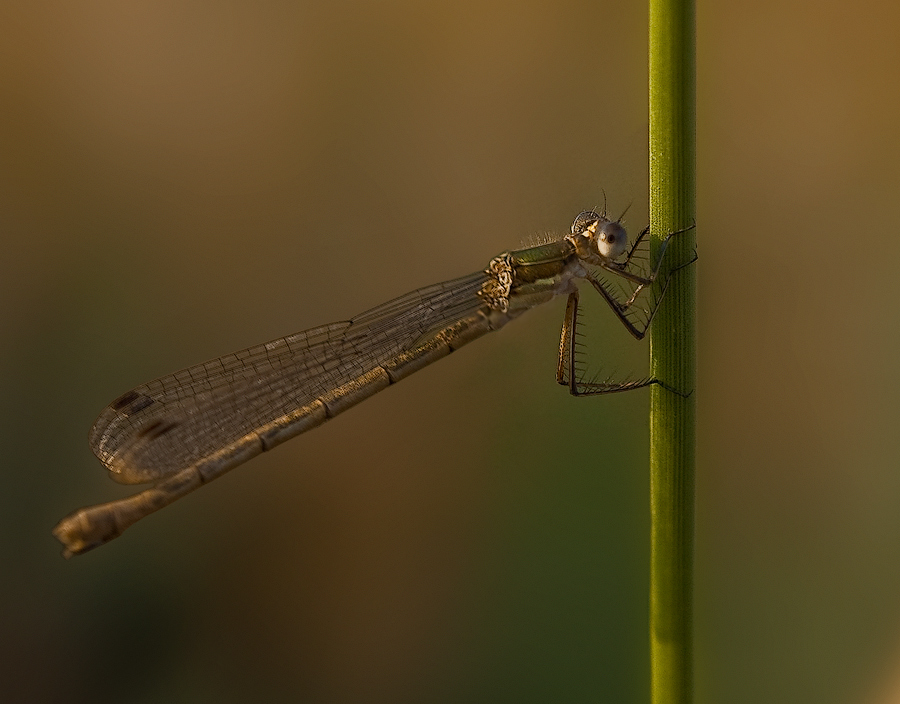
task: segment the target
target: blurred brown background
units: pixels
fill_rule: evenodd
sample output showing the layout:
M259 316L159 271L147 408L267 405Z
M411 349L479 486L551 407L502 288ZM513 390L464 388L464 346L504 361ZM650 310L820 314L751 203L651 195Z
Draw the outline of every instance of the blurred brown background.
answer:
M67 563L49 529L72 509L130 493L110 482L86 446L86 432L103 406L125 390L160 374L283 334L353 315L410 289L478 270L494 255L544 232L564 230L578 210L608 201L636 233L646 221L646 6L628 2L348 2L6 3L0 11L0 184L2 375L0 438L6 456L0 491L0 698L34 702L642 702L647 700L647 393L573 400L553 380L561 300L547 306L139 524L114 543ZM900 405L897 206L900 195L900 22L896 2L703 4L698 9L699 442L696 612L697 702L900 702ZM589 295L593 331L616 368L640 370L645 354Z

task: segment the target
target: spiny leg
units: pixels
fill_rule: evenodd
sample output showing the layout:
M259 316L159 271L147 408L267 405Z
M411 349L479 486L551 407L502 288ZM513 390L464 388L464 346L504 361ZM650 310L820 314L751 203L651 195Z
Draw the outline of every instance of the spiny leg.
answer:
M647 225L639 234L630 248L623 263L626 266L628 266L638 247L650 231L650 225Z
M696 250L690 260L669 270L666 274L661 291L654 301L650 310L642 310L646 315L646 320L633 320L629 315L634 316L632 306L643 290L654 282L660 270L662 262L668 243L672 237L694 228L691 226L668 235L664 241L656 264L649 277L643 279L627 299L621 300L612 290L608 283L592 275L587 278L594 287L608 303L616 315L630 333L639 340L643 338L658 310L673 275L681 269L694 263L698 259ZM629 275L614 268L603 266L604 270L609 271L631 281L637 281L637 277ZM642 237L649 231L645 229L638 238ZM629 258L621 264L625 267L628 263Z
M576 395L576 380L578 373L576 366L577 359L576 354L576 347L578 343L576 338L577 318L579 295L576 288L568 297L564 319L561 332L557 371L557 383L568 386L571 394Z
M578 339L578 308L579 296L577 291L573 291L568 298L561 334L557 372L557 382L568 387L572 396L585 396L606 394L626 391L648 386L659 382L654 379L627 380L622 382L604 381L586 381L580 380L582 373L578 368L578 357L577 353Z
M597 290L619 320L636 339L640 341L644 338L666 292L673 271L666 278L661 291L650 310L642 310L646 315L646 319L642 320L636 317L636 311L631 307L636 297L635 295L622 303L611 290L608 283L592 275L586 278L596 290Z

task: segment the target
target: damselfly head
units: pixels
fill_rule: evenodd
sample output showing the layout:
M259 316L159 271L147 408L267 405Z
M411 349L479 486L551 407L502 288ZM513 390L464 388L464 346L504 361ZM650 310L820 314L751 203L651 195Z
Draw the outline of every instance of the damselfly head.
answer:
M625 228L617 221L611 221L605 216L592 210L581 212L575 219L571 227L572 235L582 235L590 240L591 249L605 259L614 260L624 253L628 244L628 237Z

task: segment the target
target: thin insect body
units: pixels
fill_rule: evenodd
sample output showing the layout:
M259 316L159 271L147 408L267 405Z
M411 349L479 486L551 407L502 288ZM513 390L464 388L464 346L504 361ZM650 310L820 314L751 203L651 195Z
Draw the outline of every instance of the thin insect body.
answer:
M663 241L653 266L641 266L642 256L636 254L649 232L645 228L629 248L627 233L619 221L590 210L579 214L566 237L545 244L504 253L491 260L486 270L454 280L419 289L345 321L314 328L196 365L137 387L112 402L101 414L88 434L91 448L117 482L155 485L133 496L75 511L54 527L53 534L64 544L64 557L82 553L118 537L127 527L255 456L317 426L398 381L558 295L568 296L560 343L556 380L576 395L595 395L629 390L660 382L653 379L620 382L584 380L577 372L578 278L589 282L634 337L643 339L674 270L669 272L656 299L647 309L633 304L657 278L671 234Z

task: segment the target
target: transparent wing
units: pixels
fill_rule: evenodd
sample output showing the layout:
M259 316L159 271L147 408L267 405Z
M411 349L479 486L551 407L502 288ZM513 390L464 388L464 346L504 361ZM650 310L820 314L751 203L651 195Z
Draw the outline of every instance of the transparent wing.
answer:
M136 387L111 403L98 418L88 435L91 448L118 482L143 483L171 475L271 421L314 401L325 393L415 346L426 335L474 312L484 305L477 293L488 276L481 272L459 279L419 289L363 313L353 319L317 327L196 365Z

